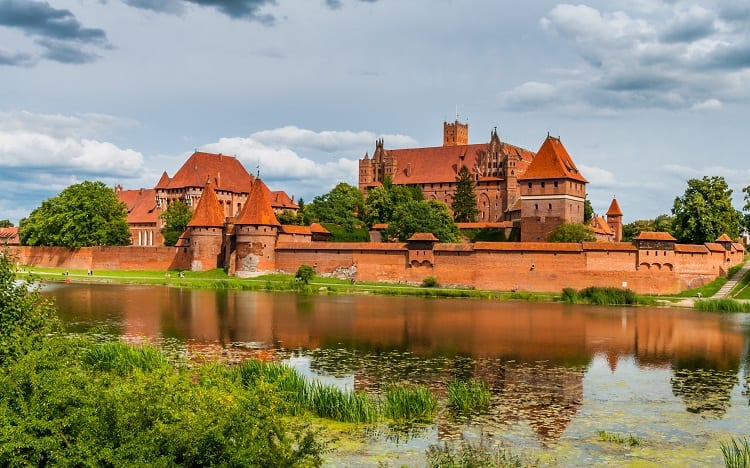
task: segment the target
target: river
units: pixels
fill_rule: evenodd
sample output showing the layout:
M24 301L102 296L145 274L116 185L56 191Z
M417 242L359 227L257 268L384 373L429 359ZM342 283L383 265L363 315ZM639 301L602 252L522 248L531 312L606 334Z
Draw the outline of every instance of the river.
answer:
M358 427L352 440L330 455L328 462L339 465L388 463L414 465L424 464L424 450L432 444L461 439L503 444L530 460L558 466L653 464L663 466L703 466L723 464L720 443L750 434L749 371L750 315L710 314L680 309L641 307L600 307L564 304L400 297L303 295L233 291L195 290L161 287L90 284L50 284L44 293L55 298L62 320L71 332L116 334L130 341L148 341L185 354L237 360L253 357L286 361L307 377L335 385L378 393L384 385L395 382L425 383L444 400L446 383L453 379L484 379L492 391L492 404L486 414L460 419L443 407L435 423L406 428ZM600 440L599 430L637 438L639 446Z

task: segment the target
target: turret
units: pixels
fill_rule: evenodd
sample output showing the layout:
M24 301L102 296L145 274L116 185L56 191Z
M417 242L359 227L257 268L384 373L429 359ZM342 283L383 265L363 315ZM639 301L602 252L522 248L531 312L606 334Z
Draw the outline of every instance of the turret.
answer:
M622 220L623 214L615 197L613 199L610 206L606 214L607 219L607 223L613 231L614 235L614 242L620 242L622 239Z
M189 246L191 257L191 271L197 271L216 268L223 266L222 245L223 240L224 216L216 195L209 178L207 182L186 230L189 238Z
M260 178L255 179L246 203L234 224L235 228L236 255L234 269L238 276L249 276L256 272L276 270L275 248L280 225L273 211L269 198L270 191Z

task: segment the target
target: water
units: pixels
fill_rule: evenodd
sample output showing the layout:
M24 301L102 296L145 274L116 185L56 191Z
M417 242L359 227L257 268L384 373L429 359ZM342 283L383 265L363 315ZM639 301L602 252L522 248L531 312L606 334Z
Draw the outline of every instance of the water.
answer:
M443 406L435 424L397 428L385 426L347 428L329 462L335 465L424 464L424 450L433 443L462 439L505 445L528 459L560 466L653 464L661 466L721 466L720 442L750 435L748 351L750 315L708 314L679 309L599 307L562 304L360 296L304 296L250 292L189 290L144 286L50 284L45 293L55 297L63 320L72 332L105 331L135 341L146 340L189 353L234 360L250 357L284 360L308 377L338 386L376 393L393 381L426 384L445 401L445 384L452 379L484 378L492 390L492 404L488 412L470 418L458 417ZM599 440L598 430L634 436L642 443L636 447Z

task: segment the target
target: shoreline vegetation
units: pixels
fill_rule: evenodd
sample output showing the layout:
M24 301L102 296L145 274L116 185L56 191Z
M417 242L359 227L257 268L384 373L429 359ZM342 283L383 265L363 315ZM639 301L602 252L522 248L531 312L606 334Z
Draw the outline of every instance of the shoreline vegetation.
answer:
M563 302L577 304L612 305L631 305L689 307L704 311L721 312L750 312L750 304L740 301L750 298L750 272L734 288L738 298L710 299L741 267L744 263L730 269L728 277L720 277L703 286L672 295L639 295L628 289L593 287L578 290L567 288L560 292L495 291L439 285L435 277L426 277L422 284L363 282L319 276L315 276L302 282L292 274L273 273L251 278L236 278L219 269L198 272L143 270L126 271L114 270L93 271L46 267L17 266L18 278L54 282L143 284L181 288L283 292L307 294L352 295L368 294L390 296L409 296L431 298L457 298L538 302Z

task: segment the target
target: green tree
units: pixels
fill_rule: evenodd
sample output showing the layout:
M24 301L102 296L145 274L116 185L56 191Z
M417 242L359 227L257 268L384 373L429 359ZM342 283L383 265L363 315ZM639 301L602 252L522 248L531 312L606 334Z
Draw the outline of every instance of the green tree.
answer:
M674 217L667 214L661 214L656 217L653 221L653 225L654 231L659 232L667 232L671 234L673 233L673 227Z
M448 208L444 203L433 200L425 201L411 200L396 207L391 223L385 233L388 238L404 241L411 237L415 232L423 232L432 233L442 243L459 242L459 231Z
M299 215L295 212L288 209L286 209L281 212L276 214L277 220L283 225L303 225L304 221L303 216Z
M382 186L376 187L369 192L364 204L363 219L365 223L369 226L379 223L390 223L395 209L398 206L409 201L416 200L423 200L423 196L419 187L413 186L392 185L390 177L386 176Z
M682 197L675 198L672 212L674 216L673 229L678 242L700 244L713 241L724 233L733 238L738 237L741 224L741 213L732 206L732 191L723 177L714 176L710 177L706 176L701 179L694 179L688 180L688 186Z
M674 235L672 225L675 218L667 214L660 214L655 219L639 220L623 225L623 241L628 242L639 235L640 232L667 232Z
M474 182L468 169L465 165L462 165L457 175L456 182L456 189L451 207L455 222L474 222L479 212L477 205L476 195L474 191Z
M326 194L315 197L312 202L305 207L305 215L311 222L332 223L343 227L349 230L353 230L361 224L358 217L363 210L364 201L362 193L358 188L345 183L338 183L331 191Z
M298 269L295 275L296 280L306 285L311 281L315 274L314 270L310 265L302 264Z
M19 234L22 244L34 246L63 246L71 248L100 245L106 246L117 245L130 245L131 239L127 220L127 209L125 204L119 201L114 191L101 182L86 181L69 186L56 196L46 200L27 217L19 226Z
M167 246L174 246L185 230L192 217L192 212L185 202L178 200L168 206L164 213L160 215L161 219L166 223L161 232L164 238L164 244Z
M579 223L563 223L554 230L547 238L547 242L574 242L572 243L595 241L596 239L593 232L589 226Z
M0 228L5 228L14 227L14 225L11 221L7 219L2 219L4 220L0 220Z
M744 228L748 231L750 231L750 184L742 189L744 193L744 198L745 204L743 208L744 214L743 222Z
M584 218L583 223L587 225L588 225L591 220L592 220L594 213L593 207L590 200L589 199L587 194L584 201Z

